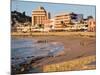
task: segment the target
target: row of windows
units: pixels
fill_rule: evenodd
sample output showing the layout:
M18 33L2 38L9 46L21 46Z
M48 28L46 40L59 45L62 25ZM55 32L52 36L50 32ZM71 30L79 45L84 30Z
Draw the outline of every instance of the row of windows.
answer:
M35 13L46 13L46 11L33 11L33 15Z
M57 16L56 20L65 19L70 19L70 17L68 16L66 17L60 17L58 18Z
M66 23L69 23L71 21L69 20L67 20L62 22ZM61 23L61 21L55 21L55 23Z
M43 25L44 20L48 19L44 16L33 16L33 21L31 21L35 24L39 24L42 23Z
M96 22L89 22L89 26L90 25L94 24L95 26Z

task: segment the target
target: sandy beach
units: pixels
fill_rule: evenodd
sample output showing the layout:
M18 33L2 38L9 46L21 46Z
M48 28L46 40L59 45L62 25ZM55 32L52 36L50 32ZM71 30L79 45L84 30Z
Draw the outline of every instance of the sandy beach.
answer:
M95 51L96 48L95 43L96 45L95 37L90 38L92 37L87 37L73 36L58 36L60 37L54 36L48 36L50 37L44 36L40 36L42 37L34 37L35 39L42 40L46 40L50 42L53 41L59 42L63 44L64 46L64 54L55 58L52 58L52 59L53 62L49 62L50 61L52 60L50 60L48 60L42 61L42 63L47 61L50 63L48 63L46 64L59 62L61 61L70 60L75 58L87 56L91 55L95 55L96 53L96 49Z
M62 54L55 57L48 57L50 56L46 57L41 58L43 59L37 60L32 60L30 65L31 65L32 68L41 68L46 65L54 64L58 63L72 60L85 57L90 56L96 56L96 39L95 35L93 35L94 34L96 33L92 33L92 36L91 35L89 36L88 37L84 31L85 36L82 35L84 34L78 35L65 35L59 34L61 36L52 35L46 36L45 35L39 36L35 36L37 35L30 37L23 36L21 37L20 35L19 37L17 36L18 37L14 36L11 37L21 38L25 37L23 38L29 38L33 39L31 38L41 41L42 39L42 41L46 40L48 42L61 42L59 43L63 44L64 48L63 52L61 53ZM93 62L92 60L91 64ZM92 64L95 65L97 64ZM67 34L66 32L65 34ZM76 65L75 67L77 67ZM57 34L58 35L58 32ZM87 68L86 69L87 71Z

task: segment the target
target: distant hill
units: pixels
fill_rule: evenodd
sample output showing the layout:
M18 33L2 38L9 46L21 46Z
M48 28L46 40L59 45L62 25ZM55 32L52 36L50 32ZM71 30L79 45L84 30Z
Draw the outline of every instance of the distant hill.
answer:
M24 11L23 13L16 11L11 11L11 25L13 26L17 23L23 23L30 22L31 24L31 17L26 15Z

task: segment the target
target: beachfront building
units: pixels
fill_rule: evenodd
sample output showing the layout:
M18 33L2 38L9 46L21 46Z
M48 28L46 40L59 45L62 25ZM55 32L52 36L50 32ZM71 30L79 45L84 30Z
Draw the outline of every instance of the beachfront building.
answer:
M53 18L51 19L49 19L45 22L44 27L44 31L52 31L50 30L55 29L55 19Z
M55 16L55 28L62 28L67 27L67 24L68 26L71 20L70 13L62 13Z
M48 21L50 18L50 13L47 12L44 8L44 7L39 6L37 9L32 11L32 26L36 27L37 28L44 28L44 26Z
M86 30L87 29L86 24L83 24L83 15L82 14L68 13L64 13L62 14L62 13L56 16L55 17L55 31L57 29L58 30L71 31L75 31Z
M91 17L92 18L89 18L87 23L88 25L88 31L93 32L97 31L96 30L96 23L95 19Z
M83 14L77 14L72 12L71 15L70 13L71 19L72 29L76 31L87 31L88 27L87 26L87 19L83 19Z
M71 17L71 22L75 24L77 23L81 23L83 20L83 14L77 14L72 12L70 15Z

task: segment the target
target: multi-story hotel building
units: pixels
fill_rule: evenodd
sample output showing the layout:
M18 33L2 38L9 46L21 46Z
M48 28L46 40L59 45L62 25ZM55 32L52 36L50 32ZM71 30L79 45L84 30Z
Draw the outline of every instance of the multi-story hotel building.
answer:
M55 16L53 17L55 18L50 19L50 13L47 12L44 8L45 7L38 7L37 9L32 11L32 23L33 31L35 29L39 29L37 28L42 29L45 31L48 31L53 29L54 30L79 30L83 29L87 30L88 29L88 31L95 31L95 20L91 19L88 20L88 23L87 22L87 19L85 24L84 22L83 24L83 14L68 13L61 13ZM43 28L41 27L39 28L38 26L40 25L41 26L42 24ZM88 24L88 28L87 25Z
M55 28L62 28L67 26L67 24L68 26L71 20L70 13L63 13L61 14L60 14L56 16L55 17Z
M49 18L50 20L50 13L47 12L44 8L45 7L40 7L42 6L39 7L35 10L32 11L32 26L34 26L40 24L45 25L45 23L46 23Z

